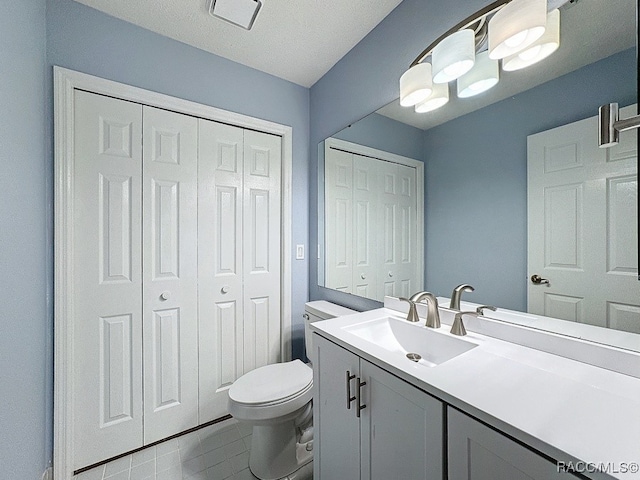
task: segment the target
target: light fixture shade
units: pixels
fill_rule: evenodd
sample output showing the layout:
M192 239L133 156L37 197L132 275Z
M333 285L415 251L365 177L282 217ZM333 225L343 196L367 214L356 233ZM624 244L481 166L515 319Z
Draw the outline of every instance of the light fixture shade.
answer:
M433 82L437 84L446 83L456 79L463 75L473 67L475 59L475 33L470 28L453 33L440 42L433 50L432 56L433 66Z
M502 68L506 71L513 71L528 67L544 59L552 54L559 48L560 40L560 10L554 9L547 15L547 24L545 32L540 38L531 45L522 51L514 55L509 56L503 59Z
M209 11L210 15L220 18L228 22L246 29L250 31L263 3L259 0L210 0Z
M489 58L488 50L476 55L476 60L473 68L463 76L458 79L457 84L457 89L458 97L463 98L467 98L479 94L488 90L497 84L499 80L499 61Z
M490 19L488 27L489 55L491 59L501 59L519 52L534 42L544 34L547 16L547 0L513 0L508 3Z
M427 98L432 92L432 65L429 63L421 63L412 67L403 74L400 79L400 104L406 107L413 106Z
M449 85L445 83L443 84L434 84L432 93L427 99L415 106L415 111L418 113L423 113L433 111L449 102Z

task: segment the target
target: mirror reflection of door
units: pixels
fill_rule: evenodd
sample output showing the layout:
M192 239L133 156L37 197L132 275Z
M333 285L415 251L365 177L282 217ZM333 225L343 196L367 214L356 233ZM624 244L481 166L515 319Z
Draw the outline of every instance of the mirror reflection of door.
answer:
M528 312L640 334L640 282L638 278L638 234L636 221L638 213L637 172L637 135L636 130L622 133L618 145L609 149L600 149L597 145L597 116L528 136L528 277L537 275L543 279L528 280ZM621 119L636 115L636 105L621 109Z
M383 301L385 295L398 296L409 296L423 287L422 237L424 217L422 212L423 198L422 190L423 174L423 162L335 139L326 139L325 144L325 287L375 300Z

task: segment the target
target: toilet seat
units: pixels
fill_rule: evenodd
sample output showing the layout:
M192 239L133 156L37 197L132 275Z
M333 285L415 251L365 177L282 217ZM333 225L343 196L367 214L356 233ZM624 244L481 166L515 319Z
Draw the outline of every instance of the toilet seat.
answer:
M312 398L313 376L311 368L306 365L299 360L295 360L290 362L268 365L249 372L236 380L229 390L229 413L239 420L254 421L267 421L286 416L299 414L298 410L305 406Z
M304 392L312 383L313 377L312 370L299 360L289 362L267 365L251 371L247 373L234 382L229 391L229 396L233 401L247 405L268 405L283 402Z

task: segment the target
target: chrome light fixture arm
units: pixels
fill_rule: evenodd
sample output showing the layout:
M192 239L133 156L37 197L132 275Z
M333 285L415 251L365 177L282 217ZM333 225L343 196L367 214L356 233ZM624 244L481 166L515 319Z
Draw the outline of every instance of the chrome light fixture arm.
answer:
M469 28L475 24L479 24L474 29L477 34L484 26L487 18L495 13L512 0L497 0L466 18L444 33L422 51L409 66L412 67L422 62L431 55L435 47L443 40L454 33L464 29Z

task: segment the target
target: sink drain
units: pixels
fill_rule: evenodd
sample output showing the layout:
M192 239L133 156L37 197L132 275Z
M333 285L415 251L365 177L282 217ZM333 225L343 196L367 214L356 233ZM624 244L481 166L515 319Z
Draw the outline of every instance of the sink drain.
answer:
M407 353L406 356L408 359L414 362L418 362L422 359L421 355L420 355L416 353Z

